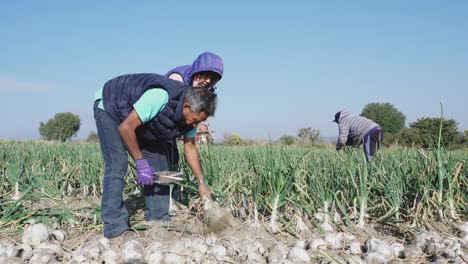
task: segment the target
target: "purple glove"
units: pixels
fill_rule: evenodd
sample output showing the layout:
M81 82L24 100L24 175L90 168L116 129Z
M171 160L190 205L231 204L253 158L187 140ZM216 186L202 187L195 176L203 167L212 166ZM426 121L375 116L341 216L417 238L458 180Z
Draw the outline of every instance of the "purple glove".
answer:
M154 176L153 175L153 170L151 166L149 164L147 159L140 159L135 161L137 170L138 178L138 184L145 185L152 185Z

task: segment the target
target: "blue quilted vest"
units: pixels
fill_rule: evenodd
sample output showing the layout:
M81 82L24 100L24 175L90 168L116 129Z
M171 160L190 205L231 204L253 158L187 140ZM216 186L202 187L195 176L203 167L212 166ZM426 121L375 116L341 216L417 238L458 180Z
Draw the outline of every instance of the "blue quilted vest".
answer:
M159 140L176 138L192 129L183 125L184 118L182 113L185 93L189 86L177 81L172 80L157 74L152 74L145 73L141 74L130 74L119 76L105 83L103 91L103 99L105 111L113 118L122 123L133 110L133 106L143 94L147 90L153 88L161 88L168 92L169 98L168 102L164 108L150 121L138 127L137 132L138 138L148 140Z

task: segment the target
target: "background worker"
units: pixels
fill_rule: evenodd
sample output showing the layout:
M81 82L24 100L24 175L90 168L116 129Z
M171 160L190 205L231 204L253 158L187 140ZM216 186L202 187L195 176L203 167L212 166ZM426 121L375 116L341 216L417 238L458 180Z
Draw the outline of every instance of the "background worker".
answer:
M366 117L353 115L349 111L345 109L336 113L333 122L337 122L339 129L339 134L336 145L337 152L345 146L356 147L363 143L364 151L367 161L370 161L380 147L382 141L383 133L379 125Z

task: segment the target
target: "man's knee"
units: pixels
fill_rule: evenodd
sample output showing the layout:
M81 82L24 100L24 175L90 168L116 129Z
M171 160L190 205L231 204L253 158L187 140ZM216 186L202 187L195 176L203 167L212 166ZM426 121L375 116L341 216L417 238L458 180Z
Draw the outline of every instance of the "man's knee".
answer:
M122 159L112 159L112 161L110 165L110 173L113 174L120 174L124 175L127 173L128 167L128 160L125 156L125 159L121 158Z

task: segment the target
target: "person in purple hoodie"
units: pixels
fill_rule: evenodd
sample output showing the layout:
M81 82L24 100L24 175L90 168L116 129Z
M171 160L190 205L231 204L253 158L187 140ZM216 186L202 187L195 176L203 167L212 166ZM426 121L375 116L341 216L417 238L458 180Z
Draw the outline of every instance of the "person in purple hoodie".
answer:
M195 60L192 64L188 65L179 66L167 72L165 76L171 79L179 81L191 86L201 88L206 88L213 92L216 90L216 85L223 75L224 65L221 57L211 52L202 52ZM167 147L170 149L169 162L171 168L176 170L179 160L179 155L176 143L176 139L174 139L167 143ZM205 184L204 182L198 184Z
M179 66L167 72L165 76L169 78L197 88L206 88L213 92L216 90L216 85L223 75L224 65L221 57L211 52L204 52L199 54L192 64ZM169 167L174 170L178 170L179 154L176 142L177 139L171 139L165 143L167 151L171 155L167 155ZM175 186L173 194L174 199L181 201L184 200L178 186ZM198 180L199 188L206 184L203 178L202 180ZM169 212L169 215L173 215L175 212Z
M224 69L223 61L220 56L217 55L210 52L204 52L198 56L194 62L190 65L185 65L177 67L169 71L166 75L166 77L176 80L195 87L203 88L207 88L213 92L216 88L216 83L222 78L223 74L223 67Z

